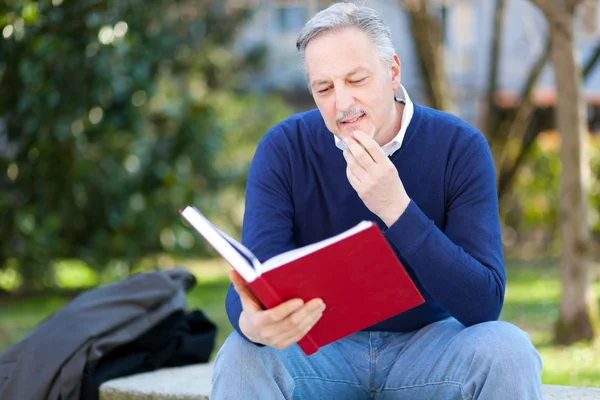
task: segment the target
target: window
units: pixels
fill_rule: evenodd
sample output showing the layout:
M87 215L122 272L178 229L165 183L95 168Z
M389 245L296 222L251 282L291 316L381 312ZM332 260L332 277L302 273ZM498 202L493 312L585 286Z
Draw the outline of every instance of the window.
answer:
M454 3L446 9L447 14L445 37L446 45L447 67L449 74L457 78L463 77L471 71L472 65L472 60L471 53L475 45L473 5L467 1L461 1Z
M298 34L306 22L318 12L326 8L332 4L335 0L276 0L274 3L275 7L274 12L274 23L280 33L292 33L296 35Z
M308 13L306 8L301 6L282 6L276 9L277 25L281 33L299 33L302 28L307 21Z

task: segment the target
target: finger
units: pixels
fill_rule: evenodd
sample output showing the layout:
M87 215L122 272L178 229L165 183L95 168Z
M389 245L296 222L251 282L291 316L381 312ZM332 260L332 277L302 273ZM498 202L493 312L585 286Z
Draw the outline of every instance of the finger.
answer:
M319 312L312 313L306 318L303 319L301 324L295 329L291 331L286 335L281 337L274 341L274 347L281 348L281 349L289 347L292 344L296 343L302 339L316 324L322 317L323 313L322 311L317 311Z
M313 304L307 303L310 308L306 307L290 316L290 320L296 318L296 314L300 314L296 324L296 330L300 333L305 332L316 323L315 318L318 320L325 310L325 304L322 302L317 302Z
M293 339L295 343L296 342L303 338L318 322L323 316L323 311L321 311L311 315L310 318L305 319L301 325L298 328L299 334Z
M305 320L310 318L314 314L321 312L325 309L325 305L321 299L313 299L305 304L305 305L285 318L282 322L285 326L286 330L292 331L302 324Z
M359 130L355 130L351 136L353 136L357 142L361 144L362 146L371 157L375 163L379 163L383 161L387 158L384 152L376 141L371 137L365 133Z
M377 165L373 159L367 151L355 138L351 136L347 136L345 140L346 147L359 165L367 171L372 170Z
M274 324L283 320L291 314L295 312L301 308L304 304L303 299L295 299L289 300L281 304L266 311L259 316L259 320L257 322L260 324Z
M360 187L361 182L360 181L348 167L346 170L346 174L349 182L356 192L357 191L358 191Z
M235 271L230 271L229 275L230 279L233 284L234 288L240 297L243 309L248 310L262 310L263 308L262 304L250 290L247 286L243 278Z
M368 173L361 164L360 165L349 149L345 149L343 152L345 160L346 160L348 168L359 181L366 181L368 178Z
M302 307L277 323L273 324L272 329L266 334L272 337L289 338L296 335L313 319L315 315L320 314L324 311L325 306L321 299L313 299Z

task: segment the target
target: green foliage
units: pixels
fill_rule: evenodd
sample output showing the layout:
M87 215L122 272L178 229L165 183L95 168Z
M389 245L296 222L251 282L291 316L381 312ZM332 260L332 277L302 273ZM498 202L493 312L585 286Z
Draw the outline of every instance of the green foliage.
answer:
M512 190L501 205L501 216L505 231L505 239L509 245L516 245L525 241L536 241L537 250L544 250L552 253L558 250L560 207L560 182L561 166L559 153L560 147L560 140L556 133L543 133L533 145L527 160L517 176ZM588 218L594 237L600 237L600 137L590 135L587 150L589 155L591 170L589 178L589 203Z
M165 251L184 253L193 247L194 235L179 219L177 209L192 203L214 213L241 200L246 169L257 139L286 112L277 100L266 101L241 92L244 82L245 58L227 48L249 10L228 8L219 0L176 1L162 0L147 2L141 0L13 1L0 5L0 138L0 268L18 270L25 285L36 286L53 283L49 261L62 257L79 258L99 271L114 259L131 266L144 256ZM220 202L226 187L228 201ZM232 217L229 225L235 228L238 221Z

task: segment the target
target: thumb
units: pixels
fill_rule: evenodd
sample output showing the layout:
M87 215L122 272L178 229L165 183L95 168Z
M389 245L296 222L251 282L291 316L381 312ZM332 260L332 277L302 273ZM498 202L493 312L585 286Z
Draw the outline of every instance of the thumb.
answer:
M259 311L263 309L262 304L250 290L247 285L245 281L237 271L233 270L229 272L229 277L236 291L240 297L243 309L249 311Z

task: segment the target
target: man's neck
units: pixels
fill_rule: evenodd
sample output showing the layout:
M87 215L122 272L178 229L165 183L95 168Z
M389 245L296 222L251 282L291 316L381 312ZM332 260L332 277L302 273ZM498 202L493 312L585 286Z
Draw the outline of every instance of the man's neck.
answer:
M398 101L394 101L395 105L391 118L393 122L392 126L388 129L384 136L380 136L376 138L376 142L381 146L383 146L391 141L395 138L399 131L401 127L402 119L405 103Z

